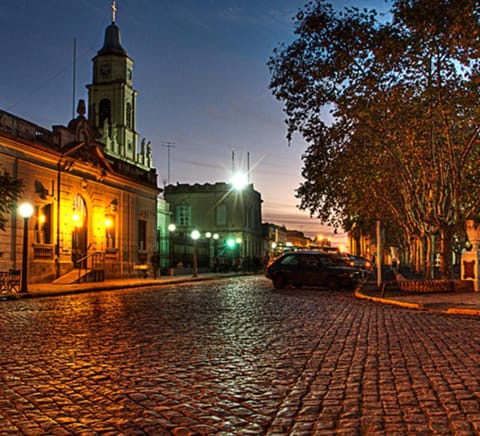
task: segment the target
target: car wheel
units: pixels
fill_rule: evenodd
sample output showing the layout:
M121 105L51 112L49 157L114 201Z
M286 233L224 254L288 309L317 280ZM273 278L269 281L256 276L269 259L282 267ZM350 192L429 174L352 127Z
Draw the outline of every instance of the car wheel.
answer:
M283 275L281 274L276 274L273 278L272 280L274 288L277 289L281 289L285 287L286 285L286 281Z
M335 290L339 288L340 283L338 279L338 278L331 276L327 278L326 282L326 286L331 290Z

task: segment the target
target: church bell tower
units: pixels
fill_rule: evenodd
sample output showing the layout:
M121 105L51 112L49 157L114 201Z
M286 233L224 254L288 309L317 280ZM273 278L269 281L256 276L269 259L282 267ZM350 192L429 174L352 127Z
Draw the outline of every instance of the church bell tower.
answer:
M138 150L138 134L136 130L136 97L137 93L133 88L132 76L133 72L133 61L128 56L121 43L120 31L116 24L116 5L115 0L112 3L112 22L106 29L103 47L97 53L93 60L93 79L92 84L88 85L89 117L90 122L102 133L99 142L105 143L105 155L110 155L136 165L148 167L144 142L142 145L142 150Z

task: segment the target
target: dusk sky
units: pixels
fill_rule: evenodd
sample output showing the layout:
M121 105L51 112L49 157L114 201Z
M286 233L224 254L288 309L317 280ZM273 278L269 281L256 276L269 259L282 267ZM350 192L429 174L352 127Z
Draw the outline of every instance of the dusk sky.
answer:
M270 75L266 64L274 49L282 42L289 43L293 37L293 16L308 0L117 0L116 23L121 32L122 44L134 62L134 87L137 91L137 130L141 137L152 143L154 164L159 174L159 183L162 187L168 178L168 143L175 143L170 150L170 183L212 183L229 181L234 161L236 170L247 169L247 154L250 162L250 180L263 199L263 221L285 225L288 229L303 231L307 236L322 234L344 244L344 235L337 235L304 212L298 210L295 192L301 182L302 154L307 148L301 137L296 136L290 146L285 139L286 131L281 103L275 100L268 88ZM92 59L103 45L104 31L112 20L110 0L2 0L0 12L0 32L3 56L0 85L0 109L47 128L57 125L66 125L72 117L73 99L87 99L86 85L92 82ZM387 9L384 0L333 1L336 8L343 8L346 4ZM76 39L76 86L73 92L73 55L74 39Z

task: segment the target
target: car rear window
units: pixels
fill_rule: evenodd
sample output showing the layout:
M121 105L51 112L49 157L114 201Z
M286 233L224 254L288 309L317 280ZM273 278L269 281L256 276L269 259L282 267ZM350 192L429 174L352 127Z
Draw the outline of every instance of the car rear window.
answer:
M300 263L299 257L295 255L287 255L281 260L281 264L284 265L296 265Z

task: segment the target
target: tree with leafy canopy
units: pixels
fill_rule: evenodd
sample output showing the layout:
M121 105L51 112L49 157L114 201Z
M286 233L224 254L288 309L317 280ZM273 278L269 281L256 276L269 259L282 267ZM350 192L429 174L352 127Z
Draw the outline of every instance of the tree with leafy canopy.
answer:
M14 209L17 201L22 193L23 187L23 182L19 179L14 178L6 171L2 171L0 174L0 230L5 231L6 224L8 217Z
M304 155L303 182L297 191L300 207L319 217L322 222L349 229L358 222L367 222L378 219L389 220L393 226L403 230L405 240L419 239L427 244L427 251L432 249L432 235L439 235L441 243L441 271L443 277L451 277L452 234L462 230L466 220L476 217L480 209L480 149L479 145L480 117L478 106L480 99L480 1L464 0L391 0L389 14L380 16L376 11L351 7L338 12L327 1L315 0L298 12L295 22L296 41L275 50L269 62L272 77L270 85L273 94L284 103L289 140L298 131L310 145Z

